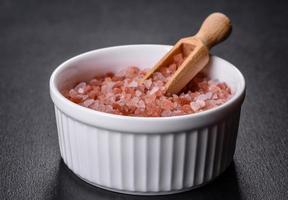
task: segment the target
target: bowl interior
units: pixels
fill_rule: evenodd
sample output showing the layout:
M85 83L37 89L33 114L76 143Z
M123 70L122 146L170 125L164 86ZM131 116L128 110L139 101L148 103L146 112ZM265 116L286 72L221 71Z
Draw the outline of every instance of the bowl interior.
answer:
M146 68L150 68L166 53L171 49L171 46L163 45L131 45L127 46L123 46L107 48L89 52L75 57L62 64L55 77L56 88L60 91L71 88L76 84L84 80L89 80L97 75L101 75L108 72L116 72L130 66L136 66L142 69ZM212 56L209 63L203 71L211 78L226 82L231 88L233 93L237 92L239 85L242 81L240 79L239 72L228 62L215 56Z

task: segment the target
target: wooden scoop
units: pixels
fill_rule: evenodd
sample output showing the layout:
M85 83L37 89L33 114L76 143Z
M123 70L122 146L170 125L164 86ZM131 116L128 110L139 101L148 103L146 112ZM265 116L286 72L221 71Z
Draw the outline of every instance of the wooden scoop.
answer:
M144 78L144 80L150 78L154 72L158 71L162 67L167 67L174 62L173 57L181 52L185 58L183 62L165 85L166 89L166 94L176 94L182 90L193 78L199 72L206 66L209 61L209 49L215 45L226 39L229 35L231 31L231 23L228 17L221 13L213 13L206 18L197 34L194 36L180 39L170 51L148 72Z

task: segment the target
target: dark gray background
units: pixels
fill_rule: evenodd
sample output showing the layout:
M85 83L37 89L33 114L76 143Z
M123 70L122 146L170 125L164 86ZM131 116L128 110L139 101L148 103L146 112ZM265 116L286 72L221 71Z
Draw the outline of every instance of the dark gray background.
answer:
M108 0L96 1L18 1L0 0L0 150L0 199L120 199L146 199L146 197L138 197L108 192L91 186L80 180L68 170L60 159L53 107L49 96L48 83L50 74L60 63L73 56L89 50L116 45L145 43L164 44L174 44L180 37L192 35L196 32L202 20L211 12L221 11L230 16L233 22L233 33L227 41L215 48L212 52L236 65L243 73L247 82L247 97L243 106L238 139L234 162L226 172L214 182L202 188L186 193L148 199L258 199L288 199L288 175L288 83L287 79L288 67L288 39L287 6L285 1L208 1L112 1Z

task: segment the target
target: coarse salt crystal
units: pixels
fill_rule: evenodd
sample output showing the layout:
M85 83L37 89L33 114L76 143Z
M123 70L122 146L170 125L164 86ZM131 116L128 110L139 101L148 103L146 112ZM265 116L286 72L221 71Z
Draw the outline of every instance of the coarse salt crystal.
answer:
M150 79L148 79L144 81L144 84L147 89L151 89L150 88L152 84L152 80Z
M137 107L140 108L145 108L145 102L142 100L141 99L138 103Z
M94 99L86 99L82 104L83 106L88 107L92 104L94 103Z
M134 88L138 86L138 83L137 82L133 80L132 82L128 84L128 87L134 87Z
M155 88L154 86L150 92L149 90L149 95L152 95L156 93L159 89L159 87L155 86Z
M139 97L142 95L142 92L138 90L136 90L135 95Z
M74 89L79 93L82 94L84 93L85 86L86 88L86 83L84 82L79 83Z
M204 101L212 98L213 95L212 92L207 92L209 93L205 93L200 95L196 97L196 100L200 100Z

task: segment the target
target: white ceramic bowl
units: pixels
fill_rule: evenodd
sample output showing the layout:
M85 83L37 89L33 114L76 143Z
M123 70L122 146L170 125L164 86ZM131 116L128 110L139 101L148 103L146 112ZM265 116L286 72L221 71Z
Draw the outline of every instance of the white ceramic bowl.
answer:
M215 56L211 56L211 63L204 69L209 76L226 82L232 89L234 95L228 102L214 109L195 114L171 117L156 117L152 118L121 116L95 111L78 105L68 100L60 93L63 89L71 87L77 82L90 79L97 74L102 74L109 71L117 71L132 65L144 68L153 66L172 46L162 45L129 45L101 49L88 52L70 59L59 66L53 73L50 80L50 94L55 105L55 109L61 155L67 166L77 175L86 181L94 185L118 192L149 195L174 193L190 189L204 184L212 180L219 175L228 167L232 160L235 148L241 106L245 95L245 81L239 70L225 60Z

